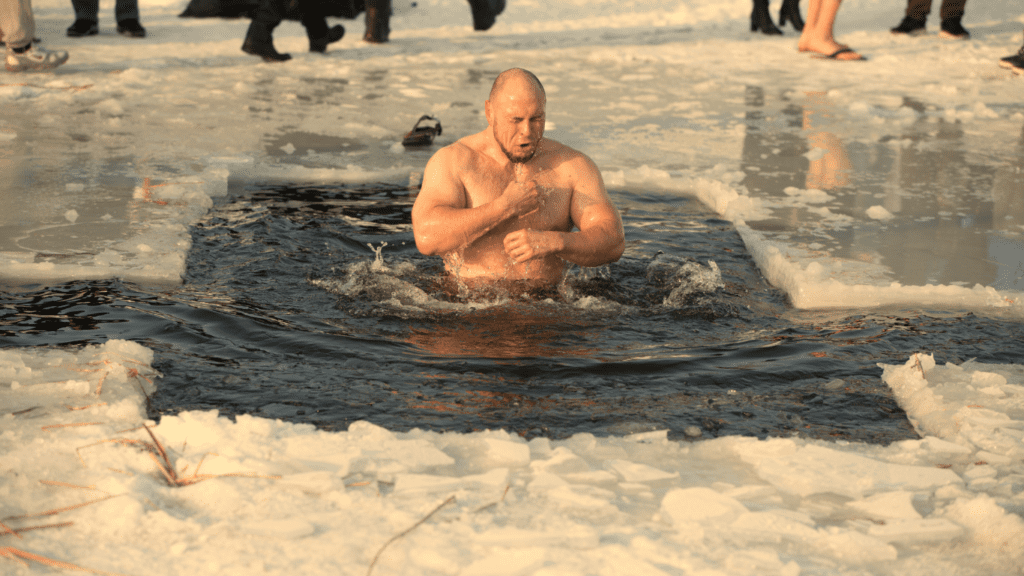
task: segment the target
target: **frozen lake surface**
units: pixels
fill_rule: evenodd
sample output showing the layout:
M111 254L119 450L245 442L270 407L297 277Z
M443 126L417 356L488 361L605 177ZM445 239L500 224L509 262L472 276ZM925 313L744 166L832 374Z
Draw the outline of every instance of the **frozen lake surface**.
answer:
M836 33L870 59L859 63L824 62L795 52L796 35L772 38L748 33L749 2L512 1L491 31L475 33L462 0L396 1L390 44L365 45L359 20L325 55L309 54L301 25L287 21L276 30L276 47L296 57L286 64L265 64L239 50L248 20L180 19L181 0L141 3L148 39L131 41L113 33L112 6L102 5L100 36L72 40L63 35L73 16L65 1L34 2L44 46L70 50L71 60L52 74L0 75L0 395L0 523L18 531L44 524L73 523L0 536L5 569L24 574L51 572L28 553L118 574L367 574L428 574L1019 574L1024 561L1024 336L1024 83L995 63L1023 43L1024 9L1007 0L968 6L969 42L891 36L903 12L880 0L844 1ZM513 65L537 72L549 94L547 134L592 156L623 214L628 244L623 261L593 273L575 272L553 300L458 301L441 297L434 282L440 262L417 255L407 213L432 150L485 127L481 106L495 74ZM445 131L431 150L405 150L398 141L424 112L440 117Z

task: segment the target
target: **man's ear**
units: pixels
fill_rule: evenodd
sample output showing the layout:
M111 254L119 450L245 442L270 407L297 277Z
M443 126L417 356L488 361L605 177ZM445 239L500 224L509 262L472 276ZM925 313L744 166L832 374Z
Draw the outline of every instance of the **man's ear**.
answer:
M489 100L485 100L485 117L487 121L489 126L492 125L491 118L491 104Z

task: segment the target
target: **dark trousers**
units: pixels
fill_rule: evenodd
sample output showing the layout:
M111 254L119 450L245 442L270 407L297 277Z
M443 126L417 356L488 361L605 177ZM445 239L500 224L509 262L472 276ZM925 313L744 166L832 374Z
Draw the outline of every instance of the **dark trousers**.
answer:
M98 21L99 0L72 0L72 4L75 14L76 19L83 19L87 20ZM117 22L121 22L127 19L132 19L139 20L139 15L138 0L116 0L114 8L115 18Z
M963 17L966 0L943 0L941 4L940 13L940 17L944 20L951 18L959 18ZM925 20L930 12L932 0L909 0L906 12L906 16L920 20Z
M252 23L265 30L269 33L286 18L296 18L303 24L310 39L319 39L327 36L328 32L326 18L329 8L323 0L261 0L257 9L252 18Z

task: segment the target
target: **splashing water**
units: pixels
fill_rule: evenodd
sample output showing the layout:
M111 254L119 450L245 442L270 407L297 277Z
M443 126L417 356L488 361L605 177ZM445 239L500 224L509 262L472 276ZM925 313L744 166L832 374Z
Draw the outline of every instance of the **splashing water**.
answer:
M388 270L384 262L382 254L383 249L388 246L388 242L384 241L379 247L374 247L371 243L367 243L367 245L375 254L375 258L371 266L371 269L376 272L386 271Z

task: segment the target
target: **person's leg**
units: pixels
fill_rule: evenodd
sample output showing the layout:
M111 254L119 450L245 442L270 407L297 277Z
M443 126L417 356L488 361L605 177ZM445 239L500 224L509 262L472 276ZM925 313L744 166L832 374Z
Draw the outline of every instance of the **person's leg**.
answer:
M322 3L306 2L302 6L302 12L300 20L306 31L311 52L324 53L329 43L340 40L344 35L344 26L338 25L328 28Z
M365 17L366 27L364 38L367 42L376 43L383 43L388 41L390 29L389 24L391 12L391 0L366 0L365 7Z
M940 17L944 20L952 18L960 18L964 15L966 0L943 0L940 10Z
M23 48L31 44L34 36L35 28L34 19L29 0L0 0L0 27L3 31L4 40L8 48Z
M497 16L505 9L505 0L469 0L475 30L480 31L488 30L494 23Z
M931 4L931 0L908 0L907 6L904 17L899 25L891 29L891 32L896 35L903 35L914 36L926 33L926 20L930 10Z
M753 8L751 16L751 32L760 31L767 35L780 35L784 33L772 22L769 12L769 4L768 0L753 0Z
M266 61L285 61L292 57L288 54L278 53L273 45L272 33L274 28L284 19L287 0L261 0L252 19L242 46L242 50L247 53L260 56Z
M0 0L0 27L4 32L6 47L5 68L12 73L27 70L46 70L54 68L67 61L68 53L64 51L48 51L32 45L36 25L29 0Z
M137 38L142 38L146 36L146 32L140 23L140 15L138 5L138 0L115 0L115 17L117 24L117 32L125 36Z
M840 5L840 0L809 0L804 29L799 40L798 47L799 51L807 51L833 57L839 60L860 60L862 56L852 51L838 52L842 50L849 50L847 46L839 43L835 40L833 33L834 22Z
M907 17L922 21L926 20L930 12L932 0L909 0L907 6L905 14Z
M66 30L68 37L79 37L98 34L98 18L99 0L72 0L72 4L75 15L75 22Z
M939 35L944 38L965 40L970 37L970 33L963 27L961 22L964 12L966 0L943 0L941 5L940 14L942 21Z
M131 19L138 20L140 19L140 14L138 6L138 0L115 0L115 18L117 22L120 22Z
M780 10L779 17L779 27L785 26L787 19L797 31L802 31L804 26L804 22L800 13L799 6L799 0L783 0Z

